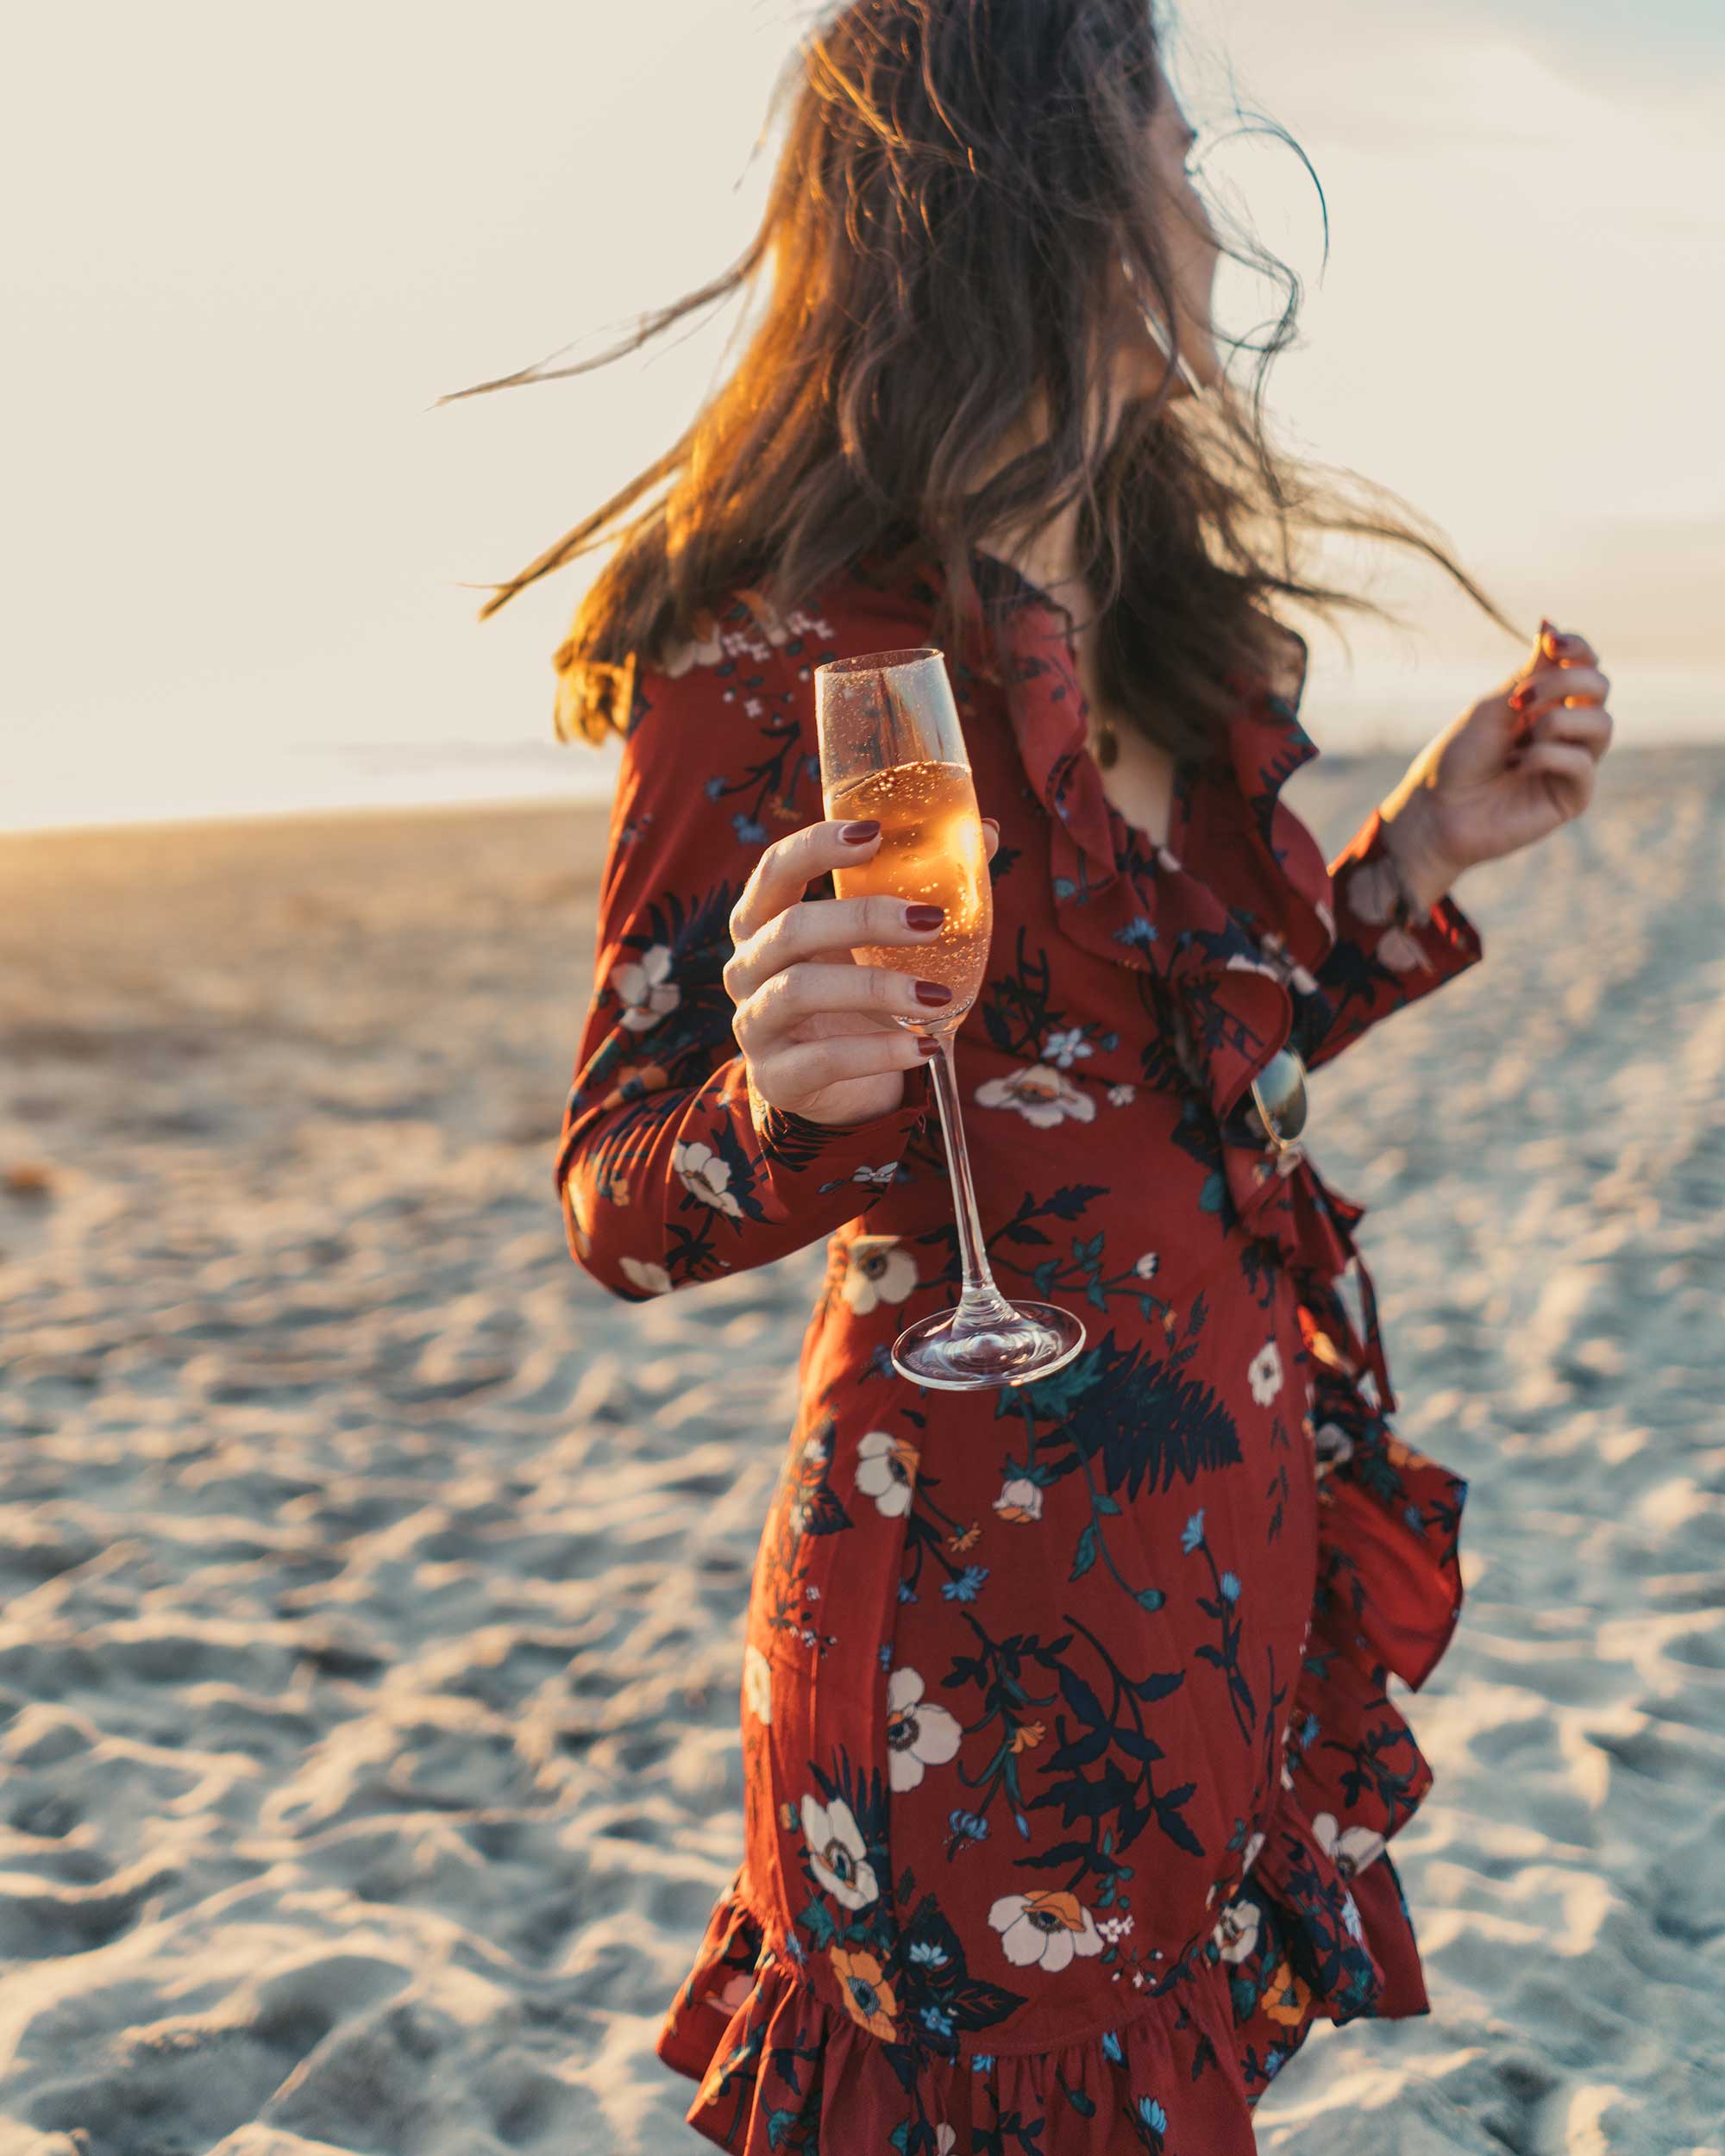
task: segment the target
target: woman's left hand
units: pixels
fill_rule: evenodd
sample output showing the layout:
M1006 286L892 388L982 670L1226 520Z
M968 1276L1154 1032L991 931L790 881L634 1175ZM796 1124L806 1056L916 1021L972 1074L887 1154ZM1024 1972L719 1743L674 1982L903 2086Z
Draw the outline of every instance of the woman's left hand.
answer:
M1417 899L1433 905L1465 868L1529 846L1582 813L1591 801L1598 763L1610 743L1614 724L1604 704L1610 685L1587 640L1542 624L1534 657L1496 692L1465 712L1424 749L1380 809L1389 844Z

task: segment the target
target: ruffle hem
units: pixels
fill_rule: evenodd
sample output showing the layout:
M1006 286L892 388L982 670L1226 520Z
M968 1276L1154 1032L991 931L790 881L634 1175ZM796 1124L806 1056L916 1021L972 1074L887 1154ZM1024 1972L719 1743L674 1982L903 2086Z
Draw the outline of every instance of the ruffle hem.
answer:
M1254 2156L1251 2108L1317 2021L1416 2015L1430 2010L1409 1911L1386 1846L1419 1808L1433 1777L1408 1724L1385 1693L1391 1674L1417 1689L1443 1655L1462 1608L1457 1543L1466 1482L1398 1440L1345 1371L1320 1363L1314 1406L1319 1499L1319 1567L1309 1640L1294 1701L1279 1793L1240 1885L1212 1927L1188 1944L1163 1984L1083 2040L1037 2050L935 2049L876 2034L883 1972L860 1966L839 2000L819 1991L791 1940L769 1930L742 1868L714 1905L693 1967L666 2017L655 2047L662 2061L700 2084L686 2119L703 2136L738 2156L785 2156L824 2149L875 2156L1008 2156L1031 2134L1040 2156L1107 2156L1129 2147L1211 2156Z

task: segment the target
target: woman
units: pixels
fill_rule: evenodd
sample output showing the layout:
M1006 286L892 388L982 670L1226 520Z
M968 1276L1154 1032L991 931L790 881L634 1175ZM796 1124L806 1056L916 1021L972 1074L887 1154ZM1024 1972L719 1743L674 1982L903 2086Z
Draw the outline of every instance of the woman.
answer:
M1465 868L1535 842L1586 806L1610 725L1594 651L1546 625L1523 667L1446 730L1329 865L1280 792L1316 750L1298 718L1307 649L1260 602L1362 603L1300 579L1265 526L1364 530L1422 548L1502 621L1434 542L1299 489L1224 378L1208 303L1218 239L1182 163L1190 137L1140 0L869 0L805 42L788 137L761 235L731 276L649 323L644 335L772 266L768 310L732 377L665 460L501 590L497 602L614 530L657 480L561 650L560 731L625 734L596 977L555 1169L572 1253L621 1296L680 1293L828 1237L826 1275L800 1354L801 1401L752 1581L742 1684L747 1845L657 2040L661 2058L699 2082L689 2122L733 2152L1245 2156L1255 2102L1315 2021L1427 2011L1414 1931L1388 1849L1432 1778L1386 1684L1426 1681L1457 1621L1462 1481L1402 1443L1351 1203L1326 1184L1295 1134L1305 1071L1475 963L1481 942L1450 890ZM1065 1370L1014 1392L927 1393L892 1370L894 1334L958 1294L951 1194L917 1037L894 1022L938 1007L939 987L852 960L854 946L930 940L926 910L806 894L879 834L821 817L812 673L826 658L933 643L945 649L989 832L996 921L985 987L960 1031L959 1064L986 1240L1001 1283L1082 1312L1088 1344Z

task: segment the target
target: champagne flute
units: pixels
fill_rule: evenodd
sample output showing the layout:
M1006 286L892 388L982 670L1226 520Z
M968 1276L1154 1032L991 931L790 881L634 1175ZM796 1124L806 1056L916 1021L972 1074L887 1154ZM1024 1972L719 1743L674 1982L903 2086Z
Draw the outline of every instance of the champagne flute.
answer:
M1053 1372L1075 1357L1086 1338L1083 1324L1064 1309L1040 1301L1012 1302L995 1286L983 1246L955 1076L953 1035L981 991L993 924L992 888L972 774L942 652L922 647L831 661L816 667L817 724L825 808L829 818L878 818L882 839L869 862L833 872L839 898L879 894L942 905L946 917L933 946L857 947L855 959L940 981L952 990L952 1000L938 1013L895 1021L939 1043L930 1063L955 1196L962 1273L961 1300L901 1331L891 1351L894 1368L921 1385L962 1390L1022 1384Z

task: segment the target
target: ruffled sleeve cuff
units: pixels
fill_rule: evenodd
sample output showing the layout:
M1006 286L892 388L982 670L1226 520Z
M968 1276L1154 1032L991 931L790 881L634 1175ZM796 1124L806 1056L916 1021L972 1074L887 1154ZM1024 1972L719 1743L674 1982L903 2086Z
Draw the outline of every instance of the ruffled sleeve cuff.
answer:
M1334 910L1334 946L1314 972L1318 994L1301 1044L1308 1068L1327 1060L1383 1017L1413 1003L1471 968L1484 954L1478 928L1447 893L1423 914L1408 910L1381 812L1375 807L1352 841L1330 865Z
M766 1102L749 1082L749 1109L766 1177L787 1213L806 1206L809 1198L825 1199L842 1191L854 1193L857 1212L896 1181L903 1153L932 1112L925 1078L913 1071L906 1075L906 1100L898 1109L864 1121L835 1125L823 1123Z

